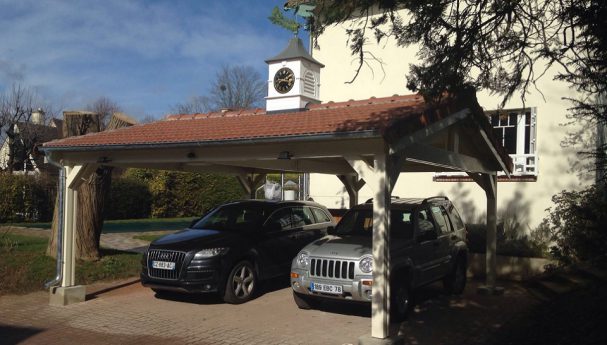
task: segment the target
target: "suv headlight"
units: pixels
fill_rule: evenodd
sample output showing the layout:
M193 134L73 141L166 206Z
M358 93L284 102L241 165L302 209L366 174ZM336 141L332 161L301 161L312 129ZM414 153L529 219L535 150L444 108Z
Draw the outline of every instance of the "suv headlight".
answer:
M310 262L309 255L307 252L303 251L304 252L300 252L297 257L297 261L298 265L302 268L307 268Z
M216 256L226 254L229 248L223 247L219 247L217 248L212 248L204 249L200 251L197 252L194 257L194 260L213 257Z
M365 273L371 273L373 269L373 258L370 256L366 256L362 258L359 263L360 270Z

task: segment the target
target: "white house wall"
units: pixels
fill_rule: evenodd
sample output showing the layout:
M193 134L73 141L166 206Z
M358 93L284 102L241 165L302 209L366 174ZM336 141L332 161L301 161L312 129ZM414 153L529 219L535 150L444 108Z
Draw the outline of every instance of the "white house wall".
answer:
M505 109L536 107L537 113L537 148L539 171L537 182L498 182L498 217L502 217L505 211L513 216L506 218L520 222L523 230L535 228L545 216L553 195L564 189L578 189L592 182L592 172L580 173L577 165L581 158L577 153L581 148L563 148L560 143L570 131L582 128L577 125L563 126L570 121L566 118L567 108L572 105L561 97L575 97L575 93L564 83L551 80L554 72L543 77L538 86L543 95L534 90L528 95L524 104L518 97L506 104ZM346 39L347 24L327 28L318 42L320 49L314 49L313 56L324 64L320 97L323 102L368 98L372 96L380 97L411 93L406 87L406 76L410 63L416 61L414 48L403 49L395 46L393 41L377 44L371 36L365 48L369 59L352 84L345 83L352 79L358 66L357 58L351 55ZM447 195L459 208L468 222L478 222L485 213L485 193L473 182L433 182L433 173L409 173L400 175L393 194L404 197L421 197L433 195ZM335 176L311 174L310 195L314 200L331 208L348 207L348 196L342 184ZM485 110L497 109L501 98L483 92L476 96ZM372 193L366 185L360 192L359 203L371 197Z

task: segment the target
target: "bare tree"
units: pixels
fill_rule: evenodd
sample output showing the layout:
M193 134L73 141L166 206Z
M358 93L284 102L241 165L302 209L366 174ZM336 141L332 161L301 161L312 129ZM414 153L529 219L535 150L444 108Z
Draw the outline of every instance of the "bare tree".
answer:
M234 109L241 109L261 106L266 94L266 84L259 73L252 66L233 66L225 65L217 72L216 77L210 87L208 95L194 97L184 104L179 104L174 107L174 111L178 113L202 113L216 111L227 108Z
M90 111L93 113L98 114L100 123L100 130L105 130L108 124L114 113L122 112L120 106L115 102L107 97L103 96L96 99L92 102L86 106L86 110Z
M177 105L173 107L173 111L180 114L185 114L206 113L212 111L214 109L208 96L193 96L185 103Z
M22 164L26 164L34 153L36 146L47 137L45 129L37 124L31 124L32 115L37 105L41 106L41 101L33 90L20 84L13 84L9 90L3 94L0 94L0 129L8 146L8 150L5 165L5 169L12 173L16 168L17 163Z

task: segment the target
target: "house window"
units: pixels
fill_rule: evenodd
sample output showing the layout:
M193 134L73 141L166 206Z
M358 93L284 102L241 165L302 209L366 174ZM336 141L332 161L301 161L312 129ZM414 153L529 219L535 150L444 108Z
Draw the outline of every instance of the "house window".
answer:
M497 141L500 142L510 156L513 162L513 171L511 176L515 177L510 181L536 181L538 173L538 163L536 133L536 108L526 108L522 109L505 109L485 112L493 129L493 134ZM439 173L435 174L434 180L447 182L467 180L470 178L464 173L456 172L458 173ZM498 177L506 175L503 172L498 174Z
M514 165L513 176L523 176L528 175L537 176L538 171L537 166L536 137L536 114L535 109L527 109L522 109L493 111L487 112L490 122L493 127L493 133L495 137L503 146L512 159Z

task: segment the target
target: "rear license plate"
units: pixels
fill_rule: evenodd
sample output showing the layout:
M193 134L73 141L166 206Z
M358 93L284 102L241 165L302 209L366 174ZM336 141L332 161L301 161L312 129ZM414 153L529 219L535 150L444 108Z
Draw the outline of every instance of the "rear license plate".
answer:
M337 285L323 284L311 282L311 290L317 292L333 294L342 294L343 292L342 286Z
M174 270L175 268L175 262L156 261L152 261L152 267L156 269L170 270Z

